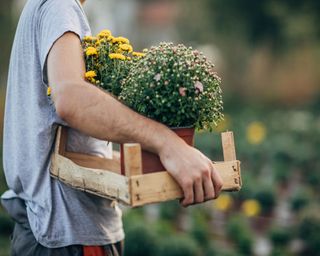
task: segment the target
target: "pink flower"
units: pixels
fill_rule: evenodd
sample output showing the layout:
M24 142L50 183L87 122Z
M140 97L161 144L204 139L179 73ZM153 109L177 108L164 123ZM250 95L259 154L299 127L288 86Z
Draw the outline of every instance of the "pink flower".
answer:
M173 47L173 53L176 53L177 51L177 47Z
M195 89L199 92L202 93L203 91L203 85L200 81L196 81L194 85Z
M161 74L157 73L154 77L154 78L156 81L160 81L161 77Z
M182 96L186 96L186 90L188 90L184 87L179 87L179 94Z
M222 79L215 73L213 76L214 78L215 79L219 81Z

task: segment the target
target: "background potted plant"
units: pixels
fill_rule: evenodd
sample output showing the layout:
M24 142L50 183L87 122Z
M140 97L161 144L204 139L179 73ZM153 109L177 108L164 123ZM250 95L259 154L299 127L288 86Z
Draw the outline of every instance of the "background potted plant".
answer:
M122 87L119 99L132 109L145 116L166 125L172 129L189 144L193 144L194 129L207 129L211 130L223 116L221 112L223 108L221 85L221 80L215 72L213 63L210 61L200 52L182 44L176 45L172 43L162 43L158 46L144 51L145 56L131 63L130 69L122 82ZM164 170L159 159L154 155L148 152L143 151L142 156L144 173Z

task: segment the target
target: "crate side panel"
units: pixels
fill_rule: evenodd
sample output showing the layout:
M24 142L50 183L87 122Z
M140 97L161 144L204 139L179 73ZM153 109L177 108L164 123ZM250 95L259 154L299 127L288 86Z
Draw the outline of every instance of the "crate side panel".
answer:
M95 194L112 199L118 200L126 204L130 204L131 200L129 192L129 183L128 179L124 176L105 170L87 168L79 166L70 160L60 155L56 154L52 158L51 173L52 175L65 183L75 188L91 193Z
M133 176L131 178L131 190L132 206L139 206L151 203L161 202L175 199L182 198L183 194L181 189L177 183L168 172L164 171L165 172L158 172L149 174ZM222 191L239 191L241 187L240 166L239 161L230 161L228 162L214 163L214 168L220 175L223 181Z

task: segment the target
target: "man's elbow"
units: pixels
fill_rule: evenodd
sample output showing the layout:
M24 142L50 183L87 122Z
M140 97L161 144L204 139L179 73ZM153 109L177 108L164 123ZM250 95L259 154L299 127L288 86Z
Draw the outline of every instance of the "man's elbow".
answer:
M64 83L60 83L59 87L56 87L52 88L52 100L53 100L57 115L63 120L67 122L71 121L73 117L75 112L74 113L75 104L73 100L75 96L74 93L75 93L75 89L73 83L72 83L62 82Z

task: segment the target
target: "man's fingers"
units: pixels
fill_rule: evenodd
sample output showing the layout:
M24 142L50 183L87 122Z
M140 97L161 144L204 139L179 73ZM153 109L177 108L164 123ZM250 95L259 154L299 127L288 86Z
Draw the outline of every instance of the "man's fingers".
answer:
M215 197L215 191L212 178L211 179L211 174L210 177L208 177L203 180L204 194L205 195L204 198L206 200L214 199Z
M220 176L214 169L213 167L211 174L213 175L211 175L212 181L214 188L215 194L214 198L217 198L219 195L221 191L223 184L223 182Z
M184 197L181 203L185 207L191 204L193 204L194 200L193 182L192 180L187 180L181 183L182 187L182 188L184 195Z
M202 203L204 200L204 190L203 192L204 188L202 183L202 179L201 177L197 177L196 179L195 177L194 188L195 198L194 203Z
M205 172L204 171L202 176L195 177L192 179L183 181L182 186L184 197L181 202L183 206L186 206L198 203L202 203L206 200L214 199L218 197L221 191L223 183L221 178L219 174L215 171L213 165L211 167L211 171Z

